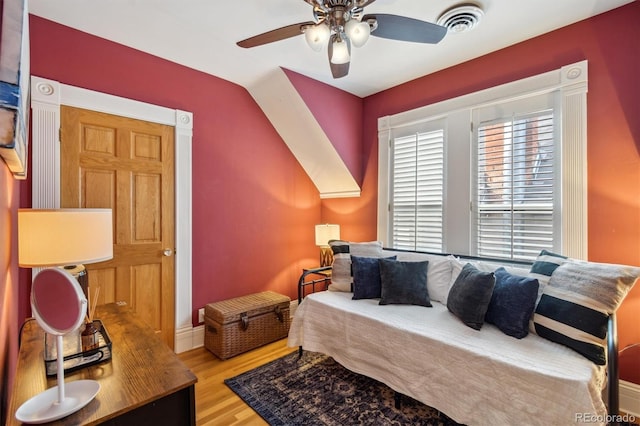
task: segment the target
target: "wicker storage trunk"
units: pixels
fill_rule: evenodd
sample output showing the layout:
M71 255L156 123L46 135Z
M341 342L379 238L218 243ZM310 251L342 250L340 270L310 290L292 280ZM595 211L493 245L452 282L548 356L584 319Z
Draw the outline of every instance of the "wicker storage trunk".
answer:
M221 359L226 359L276 340L286 337L289 331L290 319L290 298L286 296L270 291L250 295L208 304L205 307L205 347Z

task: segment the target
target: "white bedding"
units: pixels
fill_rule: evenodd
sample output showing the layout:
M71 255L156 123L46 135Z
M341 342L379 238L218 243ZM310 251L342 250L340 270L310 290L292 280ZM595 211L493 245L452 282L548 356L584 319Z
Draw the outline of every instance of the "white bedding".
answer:
M537 425L561 425L579 423L580 416L606 421L606 409L601 396L606 374L604 369L569 349L532 334L519 340L504 334L494 326L486 323L479 332L466 326L448 311L444 305L432 301L433 308L405 305L378 305L378 299L352 300L352 293L324 291L307 296L297 309L289 332L288 345L327 354L349 369L381 381L400 393L410 396L441 411L456 421L470 425L504 425L508 424Z

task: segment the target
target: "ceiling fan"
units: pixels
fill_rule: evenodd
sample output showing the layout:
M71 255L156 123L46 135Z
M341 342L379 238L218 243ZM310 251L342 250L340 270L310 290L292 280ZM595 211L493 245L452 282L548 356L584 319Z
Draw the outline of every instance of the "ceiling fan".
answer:
M326 43L331 71L334 78L341 78L348 74L351 55L351 45L358 47L363 46L371 35L383 38L403 41L436 44L448 33L446 27L412 18L388 14L364 14L364 7L369 5L376 0L303 0L313 7L314 21L301 22L276 29L248 38L237 43L239 47L250 48L304 34L308 44L314 51L320 51Z

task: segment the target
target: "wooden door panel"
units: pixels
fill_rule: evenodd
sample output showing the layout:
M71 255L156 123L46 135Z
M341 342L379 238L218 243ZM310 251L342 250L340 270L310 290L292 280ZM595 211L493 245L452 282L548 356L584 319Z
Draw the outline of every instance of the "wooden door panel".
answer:
M161 313L163 309L160 284L161 274L161 268L159 264L150 264L148 265L138 265L131 268L131 293L130 298L135 310L140 311L143 320L153 328L159 334L162 327ZM139 306L146 306L146 309L136 309Z
M99 305L118 301L115 296L115 275L116 271L115 268L101 268L91 270L88 276L89 280L90 297L92 302L98 288L100 289L98 295L97 303Z
M141 134L133 132L133 158L140 160L144 160L162 162L162 151L161 138L154 135Z
M90 294L96 291L94 287L101 286L99 302L123 301L131 305L135 312L160 334L165 342L173 347L175 308L174 257L162 255L165 248L174 250L174 144L172 127L64 106L61 109L62 128L61 133L61 206L68 207L112 208L114 220L114 258L109 261L86 266L91 272L89 276Z
M162 239L161 232L160 205L162 198L161 183L161 179L159 175L137 173L134 175L132 191L133 224L132 243L151 242L160 242Z
M81 197L84 201L84 207L89 208L109 208L114 209L116 206L116 174L114 171L83 168L81 179L84 183L83 192Z
M110 156L111 157L115 157L116 149L115 151L117 129L110 127L104 127L93 125L86 125L82 127L83 134L82 137L82 152L89 153L97 153Z

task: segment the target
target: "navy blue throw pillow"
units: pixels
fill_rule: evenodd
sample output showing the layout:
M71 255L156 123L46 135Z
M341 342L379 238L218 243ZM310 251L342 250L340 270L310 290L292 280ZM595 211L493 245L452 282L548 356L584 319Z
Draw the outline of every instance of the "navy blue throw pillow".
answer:
M431 307L427 286L427 277L428 261L412 262L396 261L384 259L379 259L381 279L381 296L380 305L397 304L407 304Z
M510 336L520 339L526 336L529 331L529 323L535 307L538 292L539 284L538 280L534 278L518 276L508 273L505 268L500 267L494 272L496 280L495 285L485 318L486 322L494 324L504 333Z
M468 262L463 268L450 289L447 301L447 308L465 324L473 329L480 330L484 322L485 315L490 302L495 283L495 277L493 272L482 272Z
M356 300L361 299L381 298L381 280L379 262L379 258L355 256L351 255L351 263L353 278L353 295L352 299ZM397 256L392 256L385 259L395 260Z

